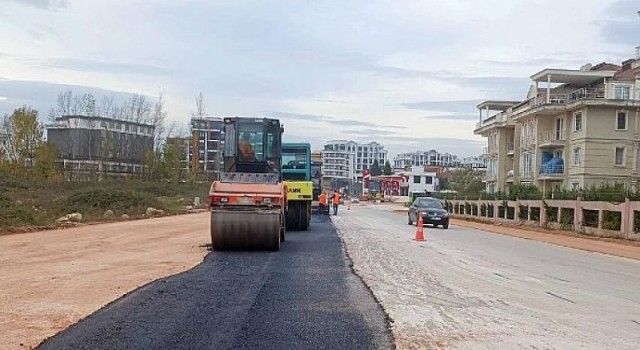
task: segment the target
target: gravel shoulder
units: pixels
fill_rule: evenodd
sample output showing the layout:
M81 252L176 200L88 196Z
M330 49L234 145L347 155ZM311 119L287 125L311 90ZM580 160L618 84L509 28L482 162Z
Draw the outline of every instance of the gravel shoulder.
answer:
M345 243L356 272L371 289L393 321L392 328L398 349L635 349L640 339L638 331L640 322L640 297L637 292L640 288L640 262L582 251L525 239L494 234L454 225L448 230L425 228L426 243L413 242L416 227L407 225L406 219L384 206L356 205L331 217Z
M190 269L201 262L207 251L204 245L209 242L209 217L207 213L87 226L60 230L52 230L14 235L0 236L0 277L0 349L13 349L28 348L37 344L127 293L154 280Z

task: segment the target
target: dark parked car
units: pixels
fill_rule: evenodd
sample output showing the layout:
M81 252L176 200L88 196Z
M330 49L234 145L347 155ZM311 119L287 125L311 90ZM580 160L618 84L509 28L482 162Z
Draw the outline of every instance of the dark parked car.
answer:
M449 223L449 214L444 208L440 200L435 198L418 197L410 207L408 213L408 224L413 226L413 223L418 221L418 212L422 212L423 222L425 224L431 224L435 227L441 225L444 229L448 229Z

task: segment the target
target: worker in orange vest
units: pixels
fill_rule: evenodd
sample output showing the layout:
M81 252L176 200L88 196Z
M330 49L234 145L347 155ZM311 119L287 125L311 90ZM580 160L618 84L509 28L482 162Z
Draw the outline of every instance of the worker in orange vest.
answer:
M320 213L323 214L324 214L326 210L328 213L328 209L326 208L328 204L327 201L327 196L323 191L319 196L319 205Z
M340 196L339 192L336 191L333 196L333 207L334 215L337 215L339 205L341 196Z

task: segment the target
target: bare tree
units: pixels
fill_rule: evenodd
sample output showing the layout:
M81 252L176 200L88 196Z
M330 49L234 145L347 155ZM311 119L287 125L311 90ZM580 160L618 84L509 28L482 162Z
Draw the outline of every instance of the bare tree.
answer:
M48 112L47 117L48 122L52 124L56 122L56 112L55 108L51 107Z
M70 114L75 115L79 115L83 113L85 108L85 102L83 98L83 96L75 95L71 100Z
M115 106L114 101L114 97L112 96L103 96L101 100L101 114L106 117L110 117L115 119L116 112L117 106Z
M152 104L148 101L146 96L138 94L133 94L128 102L128 106L129 112L131 116L131 120L138 123L146 123L150 121L150 117L152 109Z
M202 92L198 92L200 93L195 97L195 105L196 109L195 110L192 114L193 116L202 117L206 116L207 114L207 108L204 100L204 96Z
M56 112L61 115L70 115L71 113L71 109L73 97L73 94L71 90L67 90L67 91L62 92L58 95L57 100L57 108Z
M154 106L153 111L151 123L154 127L154 149L159 149L159 147L162 143L163 139L162 139L165 135L165 122L166 116L164 96L164 91L161 87L158 94L158 98Z

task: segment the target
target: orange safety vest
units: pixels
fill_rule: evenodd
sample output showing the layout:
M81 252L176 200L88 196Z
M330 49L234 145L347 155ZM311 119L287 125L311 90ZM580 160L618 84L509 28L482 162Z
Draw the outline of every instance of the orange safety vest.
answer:
M338 205L340 202L340 198L341 198L340 194L336 192L333 197L333 203L334 205Z
M327 204L327 197L323 192L319 197L319 203L326 206Z

